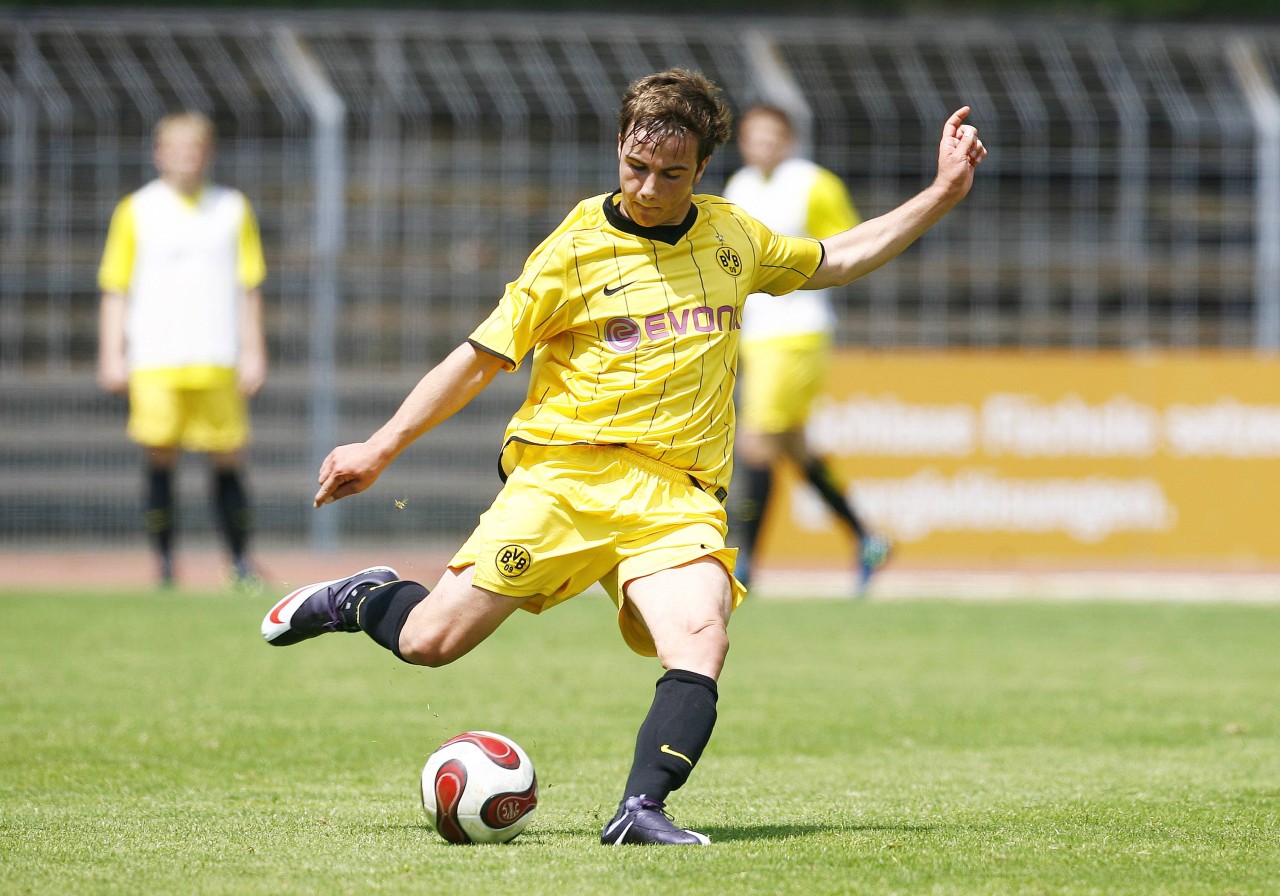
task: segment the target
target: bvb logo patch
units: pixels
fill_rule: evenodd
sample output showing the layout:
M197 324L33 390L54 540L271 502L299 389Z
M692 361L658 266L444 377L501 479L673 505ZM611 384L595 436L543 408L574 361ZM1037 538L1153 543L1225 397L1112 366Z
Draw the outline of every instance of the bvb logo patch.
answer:
M717 250L716 258L720 266L729 274L734 277L739 276L742 271L742 266L740 258L736 251L728 246L722 246Z
M495 559L498 571L505 577L512 578L520 576L531 566L532 560L530 553L524 548L516 545L508 545L499 550Z

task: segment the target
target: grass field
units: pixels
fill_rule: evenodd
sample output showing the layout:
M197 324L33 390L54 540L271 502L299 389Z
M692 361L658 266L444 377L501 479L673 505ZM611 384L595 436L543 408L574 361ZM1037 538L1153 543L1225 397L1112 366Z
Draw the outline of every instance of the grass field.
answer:
M0 892L8 894L639 894L1276 894L1280 881L1280 607L1219 605L783 601L749 602L735 618L716 735L689 785L670 801L678 820L712 836L710 849L608 849L596 839L621 794L635 731L661 670L625 650L604 597L584 596L539 618L521 615L455 667L431 671L403 666L360 635L334 636L288 649L269 649L256 632L268 598L7 593L0 637ZM502 731L522 742L537 766L542 787L539 810L526 834L507 846L448 846L427 827L416 797L418 771L431 748L468 727Z

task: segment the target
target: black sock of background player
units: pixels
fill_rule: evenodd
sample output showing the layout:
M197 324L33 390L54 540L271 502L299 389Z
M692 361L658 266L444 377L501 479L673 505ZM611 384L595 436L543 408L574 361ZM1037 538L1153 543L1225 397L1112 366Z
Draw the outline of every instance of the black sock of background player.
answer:
M340 609L344 621L353 631L356 626L363 631L374 641L404 660L399 649L399 637L409 614L430 593L422 584L412 581L395 581L385 585L353 589L351 595Z
M717 683L712 679L697 673L674 669L668 671L658 680L652 706L638 733L633 764L626 784L625 797L644 795L660 802L685 783L710 739L716 721Z
M806 467L804 472L809 482L813 485L829 508L850 527L858 538L862 539L865 534L864 526L844 496L832 473L826 463L819 459L813 459Z
M737 536L740 547L746 551L749 559L754 558L757 544L773 483L773 472L769 465L763 466L746 466L742 474L745 479L745 493L739 506L738 519L740 530Z
M171 579L173 572L173 547L175 528L175 504L173 492L173 470L149 465L146 470L146 483L144 521L154 549L161 563L162 575L165 580Z
M252 526L252 517L241 474L238 470L215 470L213 474L213 492L217 516L226 546L238 571L245 567L248 541Z

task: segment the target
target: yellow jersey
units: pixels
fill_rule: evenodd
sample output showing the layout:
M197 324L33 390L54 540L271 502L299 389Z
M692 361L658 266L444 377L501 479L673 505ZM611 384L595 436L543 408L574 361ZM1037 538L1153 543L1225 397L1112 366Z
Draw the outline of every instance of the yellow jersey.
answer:
M617 192L583 200L530 256L520 276L507 287L496 309L469 337L473 345L506 361L514 371L532 351L531 379L526 399L507 427L502 462L504 474L514 467L520 443L621 445L682 472L723 502L731 476L734 427L733 401L743 305L751 292L787 293L809 281L821 262L824 250L817 240L779 235L722 198L695 194L688 216L680 224L645 228L620 214Z

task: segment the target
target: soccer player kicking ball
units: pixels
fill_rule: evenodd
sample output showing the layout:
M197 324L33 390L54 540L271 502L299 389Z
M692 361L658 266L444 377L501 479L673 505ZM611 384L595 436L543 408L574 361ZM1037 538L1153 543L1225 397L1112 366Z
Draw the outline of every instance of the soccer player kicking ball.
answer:
M450 664L478 645L518 608L538 613L600 582L616 603L621 634L634 652L657 657L665 670L637 737L634 759L617 813L601 834L603 844L707 844L707 836L676 826L663 810L668 796L684 784L708 744L716 719L717 683L728 649L727 623L746 591L731 575L736 552L726 546L725 500L731 474L734 419L732 403L741 310L748 294L840 285L867 274L900 253L964 197L986 152L961 108L944 125L936 179L927 189L888 214L821 241L777 235L724 199L693 193L714 150L728 140L732 117L717 87L699 73L675 69L638 79L626 90L619 117L619 190L582 201L535 251L486 321L417 384L391 419L365 442L337 447L321 464L317 507L366 490L407 446L471 401L502 370L513 371L532 353L529 395L507 428L501 456L505 485L432 591L379 565L342 579L303 587L282 599L262 621L265 640L283 647L330 631L361 631L406 662L430 666Z

